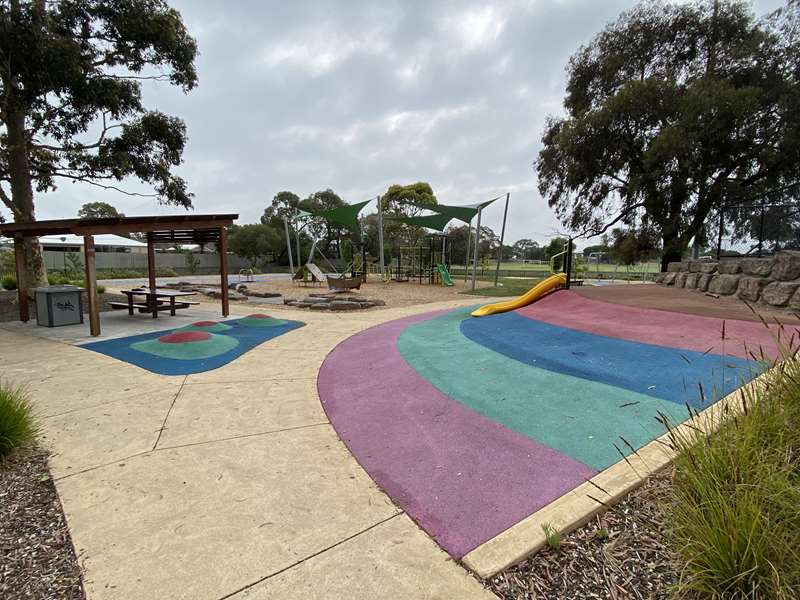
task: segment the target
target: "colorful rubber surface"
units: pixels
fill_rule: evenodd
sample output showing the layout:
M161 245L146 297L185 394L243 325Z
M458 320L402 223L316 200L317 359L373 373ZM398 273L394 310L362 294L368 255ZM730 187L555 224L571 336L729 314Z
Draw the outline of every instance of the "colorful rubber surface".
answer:
M337 432L372 478L452 556L459 558L665 432L661 417L676 423L687 419L688 407L703 409L761 372L767 363L750 359L744 342L774 355L773 334L760 324L727 321L724 340L722 320L619 305L588 299L563 289L519 310L478 318L469 317L471 308L414 316L377 326L345 340L323 362L318 381L321 402Z
M221 367L262 343L304 325L300 322L280 320L259 314L222 322L202 321L177 329L107 340L86 344L81 347L125 361L155 373L167 375L185 375L207 371Z

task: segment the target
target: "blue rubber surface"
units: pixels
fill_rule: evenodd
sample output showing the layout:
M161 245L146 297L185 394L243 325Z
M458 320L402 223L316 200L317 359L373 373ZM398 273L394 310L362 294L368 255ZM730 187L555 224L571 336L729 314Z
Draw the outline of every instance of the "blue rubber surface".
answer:
M731 392L762 371L762 367L759 363L734 357L702 353L618 339L547 324L509 312L480 318L467 319L461 322L460 329L467 338L485 347L530 366L607 384L639 393L681 404L687 403L695 408L703 408Z
M119 359L155 373L166 375L187 375L212 370L225 365L253 348L266 341L303 326L304 323L296 321L287 321L283 324L271 327L249 327L239 324L239 319L222 322L233 327L221 334L238 339L239 343L235 348L213 357L201 359L176 359L160 357L133 349L132 344L161 337L177 330L166 330L139 335L96 342L83 345L81 347Z

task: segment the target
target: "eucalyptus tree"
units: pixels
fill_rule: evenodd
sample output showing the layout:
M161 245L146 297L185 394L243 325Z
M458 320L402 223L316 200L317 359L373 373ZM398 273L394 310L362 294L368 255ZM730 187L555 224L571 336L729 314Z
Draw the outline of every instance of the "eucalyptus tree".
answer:
M124 191L115 184L130 176L150 185L154 193L128 193L154 197L160 202L190 208L192 196L185 181L173 173L173 168L181 163L187 133L183 121L143 106L141 87L144 80L168 82L187 92L198 84L194 62L197 55L197 43L188 33L180 14L163 0L0 0L0 199L18 223L35 221L35 199L64 182L81 182L109 190ZM26 243L26 276L31 283L47 281L38 241Z
M549 118L543 137L543 147L536 162L539 189L563 223L573 231L589 235L601 233L619 223L636 228L656 230L662 241L662 264L679 259L692 239L722 206L796 189L800 176L800 73L799 2L792 0L781 9L758 21L745 2L730 0L700 0L682 5L652 0L640 4L609 25L569 60L564 116Z

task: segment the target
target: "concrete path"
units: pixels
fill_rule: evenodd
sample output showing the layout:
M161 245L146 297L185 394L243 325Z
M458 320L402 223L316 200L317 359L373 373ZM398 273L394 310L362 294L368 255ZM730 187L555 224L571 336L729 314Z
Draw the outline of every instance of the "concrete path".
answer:
M42 417L44 443L52 449L51 467L85 574L89 600L123 599L324 598L493 598L474 578L452 560L374 484L342 444L323 412L315 386L319 367L330 350L351 335L385 321L437 309L474 304L480 299L471 298L452 302L350 314L315 314L270 307L269 311L307 322L307 326L269 341L220 369L188 376L173 377L157 375L73 345L26 334L25 327L0 330L0 377L27 385ZM159 319L159 327L179 326L178 320ZM236 314L252 313L252 307L232 306ZM63 341L78 342L80 335L63 333ZM214 309L204 304L194 315Z

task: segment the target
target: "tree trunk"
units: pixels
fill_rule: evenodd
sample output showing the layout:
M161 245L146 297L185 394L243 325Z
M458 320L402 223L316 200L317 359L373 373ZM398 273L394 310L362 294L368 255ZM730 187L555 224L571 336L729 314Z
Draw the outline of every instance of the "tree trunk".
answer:
M8 145L9 169L9 174L14 217L16 222L35 222L32 180L29 165L24 113L17 111L9 111L6 121ZM34 287L48 285L41 245L38 238L26 238L24 245L25 257L25 277L29 289Z
M684 248L680 236L669 234L665 232L662 237L663 247L661 262L661 271L663 272L667 270L668 263L681 261Z

